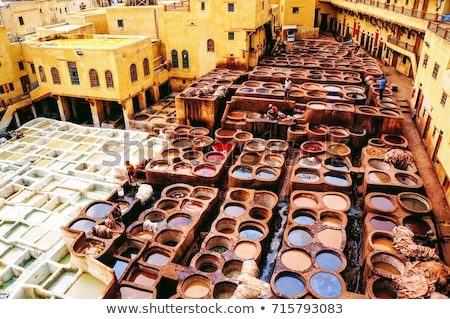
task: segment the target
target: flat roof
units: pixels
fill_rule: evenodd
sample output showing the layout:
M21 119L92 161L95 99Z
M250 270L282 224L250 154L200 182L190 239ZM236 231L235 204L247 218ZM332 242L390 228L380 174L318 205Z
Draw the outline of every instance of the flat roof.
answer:
M101 48L108 48L117 47L126 44L134 42L138 39L136 38L87 38L85 39L57 39L48 41L54 46L63 47L75 47L80 48L78 47Z

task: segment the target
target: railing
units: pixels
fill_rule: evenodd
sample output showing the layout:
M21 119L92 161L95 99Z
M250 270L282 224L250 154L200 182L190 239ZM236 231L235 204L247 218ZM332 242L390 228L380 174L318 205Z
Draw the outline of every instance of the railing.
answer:
M403 7L405 6L398 6L394 4L389 4L385 2L370 0L344 0L345 2L358 3L382 9L407 16L432 21L442 20L444 16L436 13L431 12L427 12L415 10L408 8Z
M167 11L185 11L189 12L190 10L190 5L189 1L180 1L178 2L174 2L171 4L164 4L164 10Z
M431 31L435 33L439 36L448 41L450 41L450 24L444 25L434 22L430 22L428 28Z
M396 38L389 37L388 38L387 42L391 44L395 45L400 48L408 51L414 53L414 45L409 44L405 42L394 39Z
M15 104L16 103L30 98L30 95L27 93L21 95L10 99L11 104Z

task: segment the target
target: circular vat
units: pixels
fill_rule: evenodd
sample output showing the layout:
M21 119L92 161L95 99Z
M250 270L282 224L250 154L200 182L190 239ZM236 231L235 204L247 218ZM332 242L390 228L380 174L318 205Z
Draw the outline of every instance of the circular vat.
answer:
M427 233L432 230L430 226L425 220L418 216L408 216L403 219L403 226L404 226L413 232L415 237L427 237Z
M356 109L360 111L359 112L367 114L371 114L374 115L378 113L376 109L371 107L363 106L364 107L360 107Z
M412 213L425 214L430 212L432 207L430 202L428 198L419 194L411 192L402 192L397 195L397 199L401 207L405 210Z
M249 165L253 165L251 166L257 165L260 161L262 157L260 154L252 152L247 153L241 154L241 158L240 159L242 164Z
M161 157L165 159L170 159L179 157L179 150L174 148L170 148L163 151L162 150Z
M320 168L321 166L321 160L314 156L308 156L306 157L301 157L298 162L300 165L312 168Z
M394 283L393 283L392 279L388 278L378 277L373 277L374 279L368 281L367 287L367 292L369 297L377 299L397 299L397 290Z
M350 207L350 199L342 194L334 193L327 193L322 196L322 201L325 205L327 208L335 210L344 211L348 210Z
M143 222L132 223L127 231L131 236L136 237L140 239L147 240L152 240L155 236L155 231L152 229L147 229L147 227L144 227Z
M397 253L396 249L393 246L393 236L391 233L379 231L374 231L376 232L372 232L369 241L369 245L374 249L372 250L386 251L392 253Z
M264 163L268 166L273 167L282 167L284 163L284 158L281 156L272 154L270 155L266 155L263 159Z
M349 181L349 177L343 174L340 174L336 172L328 172L324 174L324 178L325 182L331 185L340 186L348 186L352 183Z
M234 129L218 128L215 132L215 136L217 140L228 140L230 141L235 133L236 133L236 130Z
M177 199L185 198L186 197L191 193L192 189L192 188L187 186L181 185L172 185L174 186L169 186L165 191L165 196L170 198Z
M177 246L182 240L184 236L184 234L182 231L173 229L165 229L160 232L156 235L155 242L162 244L166 246L173 247Z
M345 217L344 213L342 213L331 211L324 211L320 213L320 221L325 225L333 227L345 227L347 222L347 218Z
M257 138L253 138L253 139L245 143L244 149L250 152L261 152L265 150L266 146L266 141L263 139Z
M313 102L309 102L308 101L307 106L309 109L318 110L324 110L327 108L327 104L323 102L319 102L315 101ZM310 96L314 94L312 91L308 91L307 94L308 95ZM315 94L317 94L322 95L321 91ZM324 131L323 133L325 133Z
M396 180L402 184L402 185L409 186L414 186L418 185L418 179L412 175L411 174L403 173L396 173L395 176Z
M315 141L305 141L307 142L303 142L300 146L300 149L304 152L308 154L314 154L323 153L325 150L324 146L322 143Z
M339 275L331 272L319 271L311 276L309 280L309 284L311 288L311 292L320 298L335 298L339 297L342 293L344 288L343 280L339 276Z
M287 233L287 241L292 245L301 247L302 246L306 246L312 243L313 241L313 236L306 228L294 227Z
M316 196L310 193L298 193L293 196L293 204L298 207L303 207L312 208L318 205L318 200Z
M266 208L262 207L252 207L249 211L249 216L252 218L256 220L266 220L270 219L272 215L270 211Z
M274 293L279 297L290 298L299 298L303 296L307 291L305 282L303 278L298 274L293 272L283 271L275 276L273 280L273 284L272 285L274 289Z
M159 247L152 247L143 256L145 263L156 266L164 266L168 264L170 259L170 253L167 251Z
M232 170L231 174L234 178L243 179L251 179L253 176L253 168L250 166L242 165L238 165Z
M188 298L197 299L202 298L209 294L211 287L210 281L207 277L198 275L193 275L186 278L183 282L181 286L181 290L185 297Z
M347 156L351 154L351 150L347 145L343 144L332 144L327 147L327 152L332 155L341 156Z
M148 220L153 223L158 223L164 221L166 217L165 212L158 210L154 208L151 208L151 209L142 213L143 220Z
M345 161L345 160L340 157L331 156L326 159L325 158L324 165L327 169L345 172L349 172L350 170L348 165Z
M234 139L238 141L247 141L253 138L253 134L249 132L243 131L239 131L234 134Z
M240 274L242 269L243 263L242 261L238 260L227 260L222 268L222 274L226 277L232 279L236 279Z
M232 200L237 201L245 201L249 200L251 195L248 191L242 189L239 189L231 191L230 195L229 195Z
M194 127L187 125L180 125L174 128L174 133L179 137L187 137L189 133L189 131Z
M151 169L157 171L162 171L167 170L170 166L169 162L166 160L154 160L156 161L152 161L149 166L150 168Z
M213 165L209 164L201 164L193 168L193 170L195 175L202 177L212 177L216 175L217 171L217 167Z
M264 237L266 232L264 226L258 223L256 223L251 221L247 221L240 224L238 230L241 237L245 239L256 240L260 240Z
M217 196L216 195L215 191L211 188L198 186L194 188L191 194L191 197L194 198L208 201L213 199Z
M237 284L232 282L228 282L224 281L226 282L219 282L214 285L213 294L213 298L216 299L230 299L233 297L234 293L237 288Z
M183 159L193 162L197 163L197 162L203 158L203 154L201 151L197 151L191 150L193 151L188 151L183 154Z
M170 226L172 228L182 228L188 226L191 222L191 216L188 214L180 212L181 213L176 213L167 218L167 222L168 226Z
M316 215L314 211L310 209L296 209L292 214L292 220L296 223L302 225L308 225L313 224L316 220Z
M373 208L378 211L383 212L389 212L393 211L396 207L395 203L392 200L388 195L378 194L369 194L367 199L366 197L366 199Z
M178 201L174 199L163 199L165 198L161 199L155 204L155 208L159 209L163 211L167 211L175 208L179 205L179 201Z
M90 217L97 218L102 218L106 217L111 210L113 206L111 203L99 201L95 201L95 202L90 203L88 207L85 210L85 214Z
M147 267L140 267L141 269L140 270L137 266L128 275L126 280L135 284L141 285L146 287L153 286L157 279L158 279L159 273L157 270Z
M256 178L264 180L272 180L276 179L278 174L273 168L267 167L260 167L256 169L256 174L255 172Z
M201 254L203 255L199 256L195 262L195 266L198 270L209 273L213 273L219 269L221 263L219 258L217 256L210 254Z
M182 139L177 139L172 142L172 146L177 149L181 150L185 150L191 148L192 146L192 144L190 140L186 138L180 138Z
M314 183L319 181L320 179L320 175L318 170L311 169L305 168L297 168L295 172L295 178L304 183Z
M368 162L368 163L371 167L376 169L379 170L386 171L390 169L391 168L390 164L380 159L370 159Z
M365 152L368 156L372 157L381 158L386 154L386 150L378 147L374 147L370 146L370 147L365 148Z
M342 229L327 228L317 232L317 237L318 241L322 243L324 246L333 248L340 249L345 239L344 230Z
M239 203L228 203L224 205L223 212L226 215L234 217L242 216L246 211L246 207L243 205Z
M192 171L192 165L186 162L179 162L175 164L174 163L173 168L174 172L186 175L190 175Z
M214 236L209 239L204 247L208 250L219 253L223 253L229 250L231 246L231 241L229 238L222 236Z
M408 143L407 139L403 136L394 134L386 134L381 136L381 140L387 145L394 147L406 148L408 144Z
M251 241L241 241L237 242L233 250L236 257L243 259L257 259L259 251L260 250L257 244Z
M182 210L188 213L199 213L203 211L205 206L205 204L204 203L197 200L189 200L187 199L182 202L181 207Z
M371 183L382 184L390 183L391 179L389 175L389 174L386 173L381 171L370 171L367 176L368 179Z
M225 234L231 234L235 231L237 223L235 219L227 218L220 218L215 224L215 229L219 232Z
M314 258L314 261L318 268L320 268L325 270L338 272L346 267L346 258L340 255L338 252L330 250L322 250L317 253Z
M267 144L266 148L271 152L275 153L280 152L285 152L289 149L289 145L286 141L278 140L277 141L271 140L273 141L268 141Z
M205 160L211 163L218 164L220 164L224 162L226 158L226 156L221 152L213 151L205 154Z
M208 128L202 127L195 127L190 130L189 130L188 134L190 138L200 137L201 136L205 136L209 135L210 131Z
M256 191L254 195L254 204L262 206L271 208L275 206L275 205L278 201L278 197L274 194L269 192L261 191Z
M74 221L69 224L69 227L71 230L82 231L86 232L92 228L96 223L96 221L94 220L89 219L85 218L76 218Z
M228 143L216 143L212 145L212 149L215 151L222 152L228 152L232 150L233 146L232 144Z
M281 253L280 260L283 265L288 268L296 271L303 272L309 269L312 264L312 260L310 255L307 251L300 249L288 249Z
M405 267L405 262L399 257L397 255L386 252L373 251L366 259L367 265L372 272L377 275L382 277L389 278L393 275L400 275L404 273Z
M372 227L376 230L386 231L391 232L397 225L395 222L390 219L383 217L377 216L375 216L371 218L369 222Z
M193 139L192 140L192 144L194 149L197 149L202 150L212 145L214 141L213 138L212 138L208 136L198 136Z
M396 117L400 117L400 112L391 108L386 108L384 109L380 109L379 112L383 115L391 116Z

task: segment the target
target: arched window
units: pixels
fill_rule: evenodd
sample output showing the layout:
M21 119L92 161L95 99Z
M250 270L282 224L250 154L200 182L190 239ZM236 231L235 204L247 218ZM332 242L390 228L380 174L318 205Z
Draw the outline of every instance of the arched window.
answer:
M182 53L182 64L184 69L188 69L189 67L189 56L187 51L185 50L183 50Z
M114 85L112 73L111 71L106 71L105 74L106 84L107 88L114 88Z
M144 76L146 76L150 75L150 70L149 61L146 57L143 61L143 64Z
M42 66L38 66L40 67L38 68L41 81L43 82L47 82L44 68Z
M91 87L100 87L99 83L99 79L97 71L93 69L92 68L89 72L90 81L91 85Z
M61 84L61 82L58 70L54 67L51 68L51 73L52 79L54 84Z
M172 50L171 54L172 56L172 64L173 68L178 68L179 66L178 58L178 54L176 50Z
M130 72L131 82L136 82L138 79L137 72L137 68L135 64L132 64L130 67Z
M215 51L214 42L212 39L208 39L207 42L207 52L213 52Z

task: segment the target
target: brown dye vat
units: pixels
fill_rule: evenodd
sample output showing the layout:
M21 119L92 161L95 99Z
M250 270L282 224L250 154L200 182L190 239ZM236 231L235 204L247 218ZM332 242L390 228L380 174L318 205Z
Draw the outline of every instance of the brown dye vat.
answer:
M255 259L257 260L261 250L259 246L255 243L251 241L239 241L241 242L237 242L233 250L236 257L243 259Z
M390 219L384 217L378 216L373 216L369 221L370 224L373 229L376 230L392 232L393 228L397 226L398 226L396 222Z
M204 127L193 127L188 133L188 138L193 139L197 137L208 136L210 132L210 131L208 128Z
M186 298L198 299L206 297L210 293L211 285L209 279L203 276L198 275L194 275L189 277L184 280L181 286L181 291L182 295Z
M188 196L192 191L192 187L189 185L174 185L176 186L171 186L165 189L165 191L161 193L161 197L165 197L177 199L184 198Z
M215 272L219 269L221 265L221 261L220 260L216 255L208 254L202 254L204 255L200 255L195 261L192 262L195 262L195 268L203 272L211 273Z
M213 294L213 298L216 299L229 299L233 297L234 293L237 288L237 284L232 282L219 282L214 285Z
M397 252L393 246L393 235L390 233L378 231L377 231L370 233L369 240L369 245L371 246L372 250L376 250L385 251L392 253L397 253Z
M381 140L387 147L394 148L402 148L406 149L408 147L408 143L407 139L403 136L402 135L388 134L382 134L381 136Z
M175 247L180 244L180 243L184 237L184 233L182 231L173 229L166 229L159 232L155 238L155 242L156 242L169 247Z
M235 219L229 218L222 218L218 220L216 220L214 227L219 233L226 234L233 234L235 231L237 223Z
M328 141L330 141L334 143L339 143L344 144L348 142L350 137L350 132L348 129L341 127L329 127L327 132L328 136Z
M127 280L134 283L134 284L146 287L153 287L156 282L158 278L158 272L150 268L145 271L133 269L132 273L131 274Z
M236 279L239 275L241 273L242 267L243 262L239 260L233 260L233 259L225 262L223 267L222 270L222 274L226 277L232 279Z
M272 213L267 208L259 207L252 207L248 212L249 216L254 219L257 220L267 221L272 217Z
M366 294L369 298L374 299L397 299L397 290L394 284L392 280L393 279L376 276L370 278L366 284Z
M323 224L328 226L335 227L345 228L347 224L347 218L344 217L346 216L336 212L329 211L325 211L320 213L320 220Z
M343 246L345 246L345 242L343 242L345 237L343 233L342 229L325 229L317 233L317 240L325 246L337 249L343 249Z
M397 195L397 200L401 208L410 213L417 214L427 214L431 212L432 206L430 200L426 197L422 195L412 192L402 192Z
M378 192L369 193L364 199L366 212L382 213L392 213L398 209L397 202L395 196L388 194Z
M421 218L417 216L406 216L403 220L403 225L413 232L415 236L420 237L426 238L427 237L427 233L432 230L428 222Z
M142 256L142 261L146 264L155 267L161 267L167 265L172 259L172 252L167 249L157 246L151 246Z
M230 239L228 237L222 236L213 236L207 241L205 245L205 249L221 254L227 251L231 248L232 244Z
M233 139L233 137L237 130L235 129L230 129L220 128L215 131L215 139L218 141L227 143L232 141Z
M348 156L351 154L351 150L347 145L343 144L330 144L332 145L328 145L327 150L328 153L332 155L343 156Z
M379 277L389 278L393 275L400 275L404 273L405 267L406 262L399 255L386 252L372 251L366 258L366 264L364 268L364 276L367 280L374 275L381 276Z
M286 267L295 271L303 272L308 270L312 265L312 260L310 255L307 251L299 249L288 249L283 252L280 252L280 259L282 264Z
M134 287L128 284L124 284L120 286L118 291L115 297L115 299L153 299L156 297L152 290Z
M203 152L207 151L214 141L213 138L212 138L208 136L198 136L192 139L192 145L195 150L199 150Z

